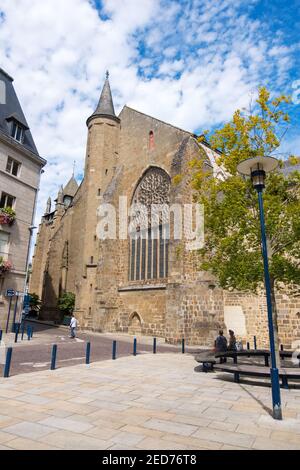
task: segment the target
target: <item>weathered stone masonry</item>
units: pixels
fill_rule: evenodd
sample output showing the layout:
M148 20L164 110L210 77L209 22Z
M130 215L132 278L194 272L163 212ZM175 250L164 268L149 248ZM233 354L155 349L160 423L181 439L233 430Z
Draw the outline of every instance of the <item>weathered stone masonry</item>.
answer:
M162 246L157 262L166 257L167 267L164 272L161 264L157 267L165 277L147 278L147 262L153 254L145 241L144 249L130 240L109 240L99 241L96 231L98 221L97 208L101 202L112 204L118 209L119 196L126 196L130 204L140 188L151 191L152 180L155 188L155 175L161 174L163 179L170 182L168 204L192 202L193 196L188 177L187 163L193 158L202 158L209 171L214 171L211 159L212 150L203 144L199 144L192 133L180 129L125 106L117 118L114 112L108 78L104 86L97 109L87 122L88 132L84 179L79 187L73 177L66 187L61 189L57 197L55 210L51 211L49 205L40 225L33 266L30 290L39 294L44 301L43 318L60 319L56 301L62 291L73 291L76 295L76 312L81 327L98 331L139 333L164 337L169 342L176 343L184 336L189 344L211 345L219 328L230 328L232 320L230 309L234 310L238 337L249 341L255 333L262 345L267 342L266 313L258 298L223 292L209 273L200 272L198 268L199 262L195 252L188 250L184 241L172 239L172 226L168 248ZM279 301L281 339L288 345L299 335L299 302L283 298ZM136 268L132 276L132 249L142 254L144 260L138 274ZM183 176L179 184L173 184L173 177L179 174ZM152 189L152 197L159 197L159 190ZM227 313L224 322L224 305ZM151 182L143 185L147 178ZM119 230L119 219L115 229Z

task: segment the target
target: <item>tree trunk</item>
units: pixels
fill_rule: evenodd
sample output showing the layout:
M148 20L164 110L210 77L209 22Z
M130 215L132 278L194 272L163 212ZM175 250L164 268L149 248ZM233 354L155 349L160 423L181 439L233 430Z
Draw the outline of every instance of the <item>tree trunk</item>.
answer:
M275 280L271 275L270 279L271 289L272 308L273 318L274 334L275 352L277 365L278 369L281 365L280 356L279 348L280 349L278 330L278 314L276 301L275 290Z

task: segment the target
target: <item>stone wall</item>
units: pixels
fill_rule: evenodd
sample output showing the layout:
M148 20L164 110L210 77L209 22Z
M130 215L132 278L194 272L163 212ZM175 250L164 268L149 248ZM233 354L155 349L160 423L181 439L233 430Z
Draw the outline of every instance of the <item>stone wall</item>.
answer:
M269 348L269 342L268 323L266 299L265 295L263 291L258 296L250 293L230 292L224 291L224 302L225 308L240 306L244 316L246 325L246 334L237 334L238 339L243 341L245 345L248 340L253 347L254 337L257 336L257 347L262 348ZM291 348L294 341L300 340L300 297L293 296L290 292L283 290L279 290L276 294L278 332L279 342L286 348ZM227 329L232 328L229 322Z

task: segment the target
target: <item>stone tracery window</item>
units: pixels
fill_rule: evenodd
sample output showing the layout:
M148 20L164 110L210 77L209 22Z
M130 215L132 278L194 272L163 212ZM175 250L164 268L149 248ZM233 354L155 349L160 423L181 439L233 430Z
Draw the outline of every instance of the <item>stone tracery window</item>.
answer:
M144 174L135 191L133 199L133 214L131 220L130 247L129 280L134 281L166 278L168 275L168 257L169 235L169 219L168 214L170 183L170 179L167 173L160 168L152 167Z

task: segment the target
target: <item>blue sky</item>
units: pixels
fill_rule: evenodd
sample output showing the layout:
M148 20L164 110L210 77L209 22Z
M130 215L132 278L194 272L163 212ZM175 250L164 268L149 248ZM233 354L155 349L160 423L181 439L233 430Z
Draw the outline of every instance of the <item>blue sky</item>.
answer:
M15 78L15 85L39 151L48 161L41 187L38 215L42 212L49 194L54 197L58 189L71 175L74 159L78 178L82 174L86 140L86 118L94 111L103 83L106 69L110 69L110 77L116 109L120 111L125 104L185 129L200 133L204 130L218 127L231 117L236 108L246 106L259 85L266 85L274 94L281 92L293 95L292 123L281 151L300 155L300 84L299 51L300 1L292 0L287 4L274 0L75 0L0 0L0 66Z

